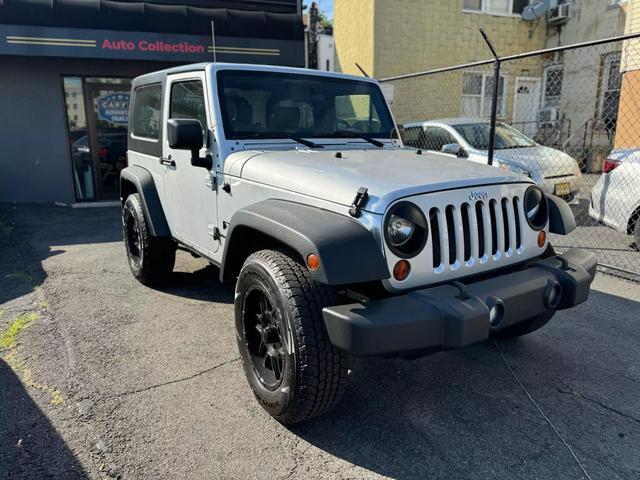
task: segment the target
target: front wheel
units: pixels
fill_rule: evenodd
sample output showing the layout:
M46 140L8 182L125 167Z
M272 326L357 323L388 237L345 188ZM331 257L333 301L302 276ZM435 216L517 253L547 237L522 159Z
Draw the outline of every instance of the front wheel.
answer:
M328 286L317 283L311 279L306 268L289 256L279 251L263 250L249 256L242 267L236 287L235 312L238 345L246 376L256 398L262 407L278 421L288 424L297 423L322 414L338 402L351 377L349 357L338 350L330 343L321 312L323 307L336 302L335 292Z

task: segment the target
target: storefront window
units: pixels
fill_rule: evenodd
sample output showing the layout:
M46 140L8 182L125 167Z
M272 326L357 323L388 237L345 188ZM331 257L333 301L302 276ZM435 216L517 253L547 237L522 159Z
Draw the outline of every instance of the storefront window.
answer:
M81 77L64 77L63 81L66 103L66 112L68 132L68 138L71 154L73 181L77 200L83 201L95 199L91 151L89 144L86 112L82 101L83 95L83 87Z
M98 78L64 77L64 85L67 113L68 131L71 153L74 184L78 201L97 200L112 200L118 198L118 182L120 170L126 166L127 127L128 119L130 80L117 78ZM84 110L87 105L90 111Z

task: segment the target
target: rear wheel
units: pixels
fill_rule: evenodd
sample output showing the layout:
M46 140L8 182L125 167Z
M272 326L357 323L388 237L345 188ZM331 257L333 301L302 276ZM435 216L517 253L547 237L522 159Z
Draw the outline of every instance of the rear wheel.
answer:
M330 287L315 282L310 277L307 269L288 255L278 251L262 250L249 256L242 267L236 287L235 311L238 345L246 376L257 400L264 409L280 422L289 424L303 421L321 414L329 409L339 401L350 379L350 368L349 357L335 348L329 340L321 313L323 306L336 304L336 295Z
M144 284L150 286L160 284L165 281L173 269L175 261L176 245L170 238L153 236L145 217L139 193L128 195L123 208L123 234L129 265L134 277Z

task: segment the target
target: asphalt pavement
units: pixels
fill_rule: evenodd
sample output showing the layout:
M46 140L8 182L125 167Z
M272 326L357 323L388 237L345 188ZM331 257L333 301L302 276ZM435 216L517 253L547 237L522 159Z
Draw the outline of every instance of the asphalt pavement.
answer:
M412 361L375 359L359 360L353 383L339 407L323 417L288 429L270 418L253 399L238 358L233 327L233 289L218 284L216 268L181 251L170 284L159 291L141 285L130 275L121 238L119 208L77 209L46 206L0 206L0 342L0 422L0 478L249 479L437 478L468 479L640 479L640 286L600 274L588 302L570 311L560 312L547 327L527 337L513 341L489 342Z

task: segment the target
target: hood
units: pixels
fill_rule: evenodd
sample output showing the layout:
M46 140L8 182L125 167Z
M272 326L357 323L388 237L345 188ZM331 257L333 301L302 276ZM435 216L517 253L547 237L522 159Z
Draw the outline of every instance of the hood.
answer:
M507 163L528 171L536 178L542 179L548 176L559 175L579 175L579 168L576 161L569 155L561 151L548 147L540 145L524 148L495 150L494 159L503 163Z
M446 189L503 183L530 182L528 178L488 166L438 153L417 154L415 150L392 149L343 150L339 158L336 151L303 150L285 151L244 151L230 155L225 162L225 173L246 179L349 206L354 199L358 188L366 186L370 198L365 210L375 213L383 213L388 205L397 198Z

